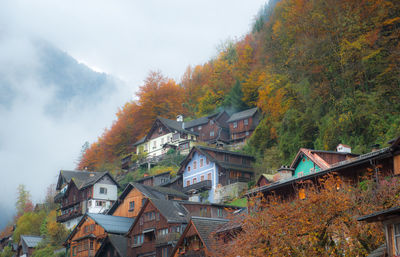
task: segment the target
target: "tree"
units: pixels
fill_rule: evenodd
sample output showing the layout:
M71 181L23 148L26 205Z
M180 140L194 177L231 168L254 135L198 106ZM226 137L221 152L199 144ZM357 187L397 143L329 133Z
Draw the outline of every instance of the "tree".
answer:
M19 217L25 213L26 212L31 211L33 210L33 206L30 195L29 191L26 190L26 186L22 184L20 184L17 189L17 201L16 203L17 217Z

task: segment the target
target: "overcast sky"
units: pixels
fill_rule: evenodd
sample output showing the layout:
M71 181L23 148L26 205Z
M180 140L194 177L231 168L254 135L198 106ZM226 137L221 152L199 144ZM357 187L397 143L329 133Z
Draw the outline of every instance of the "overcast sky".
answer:
M204 63L217 53L216 47L228 39L239 38L249 31L255 15L266 0L157 0L134 1L130 0L37 0L33 1L9 0L1 0L0 5L0 69L5 72L11 63L23 69L40 63L30 51L29 44L25 44L21 38L40 38L46 40L95 70L105 72L124 81L113 94L107 94L101 102L84 109L76 109L72 100L63 116L58 119L52 119L44 113L44 107L51 101L54 94L49 87L45 89L35 81L35 74L29 74L30 80L19 81L14 85L19 96L11 108L0 110L0 217L14 208L16 186L21 183L26 184L36 203L44 198L45 188L51 183L55 183L59 169L75 169L75 162L79 155L81 145L86 141L93 142L114 119L116 110L129 100L150 70L160 70L164 74L179 81L187 66ZM9 35L14 38L10 42Z

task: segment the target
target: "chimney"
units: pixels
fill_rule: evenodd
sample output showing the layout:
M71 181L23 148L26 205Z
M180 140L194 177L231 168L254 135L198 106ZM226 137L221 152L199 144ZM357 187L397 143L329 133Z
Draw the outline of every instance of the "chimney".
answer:
M179 122L183 122L183 115L177 115L176 119L178 123Z
M294 170L295 169L288 167L290 166L280 166L282 167L277 170L277 174L275 174L274 179L272 180L277 181L290 178L293 176Z
M347 145L343 144L339 144L336 149L337 149L337 152L344 153L351 153L351 147Z
M148 177L150 175L146 173L142 176L144 177Z

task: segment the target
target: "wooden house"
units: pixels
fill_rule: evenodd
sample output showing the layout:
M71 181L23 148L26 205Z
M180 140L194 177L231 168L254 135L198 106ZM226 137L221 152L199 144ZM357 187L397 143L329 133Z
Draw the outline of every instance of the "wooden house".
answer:
M390 146L361 155L352 155L349 153L334 154L335 152L301 149L292 163L290 169L293 173L291 177L249 190L246 195L249 197L262 193L266 196L274 194L287 198L296 198L299 192L298 188L299 182L310 181L314 183L318 183L318 179L328 174L333 173L338 176L340 176L342 181L354 184L359 183L365 174L370 173L377 177L378 173L387 176L400 174L400 137L389 142Z
M197 217L192 217L188 225L185 229L176 245L173 250L170 256L177 257L203 257L214 256L214 251L217 244L214 232L223 225L227 223L230 220L224 219L211 218Z
M128 244L127 243L127 239L125 236L110 234L108 234L108 235L102 243L100 247L95 256L96 257L126 257L127 255Z
M193 132L196 132L199 136L199 141L205 142L209 144L222 145L228 144L230 139L229 130L229 126L227 122L229 115L224 111L206 116L186 122L184 122L185 128Z
M82 218L78 224L69 235L64 244L69 248L70 256L86 257L95 255L105 239L111 234L116 235L123 235L127 233L132 224L134 219L125 217L121 217L108 215L87 213Z
M232 114L232 115L227 122L229 125L230 135L230 139L233 144L240 144L245 142L252 134L259 123L261 118L261 113L257 107L249 109L243 111Z
M35 249L38 245L43 239L43 238L39 236L27 235L22 235L21 234L19 243L18 245L17 256L23 256L28 257L32 256L35 250Z
M133 218L137 216L142 207L145 200L149 198L169 200L175 199L178 200L183 200L188 199L188 196L181 192L172 188L164 187L153 187L144 185L137 183L129 183L113 205L110 209L107 214L117 216L129 217Z
M358 218L358 221L369 222L367 223L374 222L380 222L383 226L386 241L385 245L383 245L371 253L369 256L379 257L390 256L390 257L395 256L400 256L400 235L399 237L400 231L400 207L396 206L386 210L380 211Z
M137 183L143 184L149 186L158 186L169 182L171 178L171 174L170 176L171 171L166 171L168 172L165 172L151 176L146 176L141 179L134 181Z
M63 223L68 229L72 229L86 212L91 213L105 213L117 199L117 190L119 186L112 176L107 172L68 171L62 170L59 175L56 189L59 193L55 196L54 201L60 203L60 214L57 218L57 221Z
M195 146L181 164L178 174L181 174L183 179L183 191L191 196L191 201L208 201L212 203L218 203L230 197L232 198L237 197L240 192L247 189L247 184L253 177L253 170L251 165L255 157L239 153L220 149L201 146Z
M176 121L160 117L158 117L153 124L146 136L134 144L134 147L136 147L136 154L147 154L148 158L160 157L164 156L171 147L172 146L182 153L188 152L189 150L194 144L198 139L198 133L188 130L184 127L183 119L179 118Z
M155 256L159 257L170 256L172 250L192 215L213 218L226 218L230 212L240 209L240 207L222 205L206 203L199 203L187 201L173 200L148 199L136 218L134 223L128 234L128 256Z

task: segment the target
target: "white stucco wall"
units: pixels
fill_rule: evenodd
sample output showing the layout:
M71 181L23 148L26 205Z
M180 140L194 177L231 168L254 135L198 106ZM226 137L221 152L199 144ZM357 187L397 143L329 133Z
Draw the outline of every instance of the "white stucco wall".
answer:
M68 230L72 229L78 224L82 217L82 216L75 218L62 223Z

